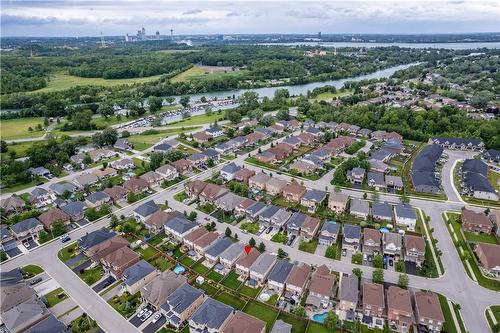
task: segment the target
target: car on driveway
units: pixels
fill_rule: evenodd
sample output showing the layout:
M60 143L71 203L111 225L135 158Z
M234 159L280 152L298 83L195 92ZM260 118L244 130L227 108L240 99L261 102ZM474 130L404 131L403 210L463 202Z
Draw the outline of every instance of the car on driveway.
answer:
M162 313L158 313L153 317L152 322L152 323L156 323L162 316Z
M147 313L144 313L140 319L144 322L146 320L151 316L153 312L152 311L148 309L146 312Z
M137 312L137 317L142 317L148 310L149 309L146 308L142 309L138 314Z
M23 246L27 249L30 248L31 245L30 244L28 241L24 241L26 242L23 242Z
M30 285L34 285L42 281L42 277L36 277L34 278L30 281Z

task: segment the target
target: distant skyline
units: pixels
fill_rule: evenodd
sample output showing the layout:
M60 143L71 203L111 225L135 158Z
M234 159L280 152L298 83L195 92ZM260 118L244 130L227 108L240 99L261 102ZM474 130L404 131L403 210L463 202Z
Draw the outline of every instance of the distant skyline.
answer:
M140 27L145 27L148 34L154 34L157 30L162 34L169 34L172 27L174 34L222 34L307 33L314 34L320 31L324 34L359 33L386 34L425 34L491 32L500 32L500 2L496 1L332 1L325 2L285 1L205 1L201 2L189 1L178 2L170 1L144 1L140 0L112 1L51 0L47 1L1 1L1 36L31 36L35 37L52 36L83 36L116 35L135 34Z

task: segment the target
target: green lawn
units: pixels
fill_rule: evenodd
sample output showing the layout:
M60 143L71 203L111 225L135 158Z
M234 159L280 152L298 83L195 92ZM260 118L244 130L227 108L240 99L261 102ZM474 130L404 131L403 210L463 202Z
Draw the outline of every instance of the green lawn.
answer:
M58 288L54 290L45 295L44 296L47 302L48 306L48 307L52 307L60 302L64 300L69 297L63 292L65 291L61 288Z
M173 83L185 82L192 80L202 80L206 78L214 79L218 78L237 77L244 75L245 71L232 71L232 69L228 67L222 67L218 68L214 66L207 67L193 66L185 71L178 74L169 80Z
M260 293L261 288L253 288L243 284L239 290L240 293L249 297L254 298Z
M36 275L43 273L44 271L42 268L36 265L27 265L23 267L22 266L21 271L22 273L24 278L30 278Z
M283 232L279 232L272 236L271 241L279 243L286 244L288 240L288 239L287 235Z
M500 323L500 306L498 305L494 306L491 306L490 308L493 313L493 315L496 319L497 323ZM489 312L487 308L486 312L485 316L486 316L488 323L493 333L493 325L494 327L493 321Z
M331 333L325 326L319 323L312 321L310 321L306 333Z
M266 331L269 331L272 327L276 319L278 311L271 307L265 305L257 301L249 301L245 307L243 311L244 312L250 315L262 320L266 322Z
M203 275L207 273L209 269L200 262L198 262L189 268L191 268L193 270L197 273L201 275Z
M35 127L39 124L44 127L44 117L33 117L31 118L24 118L8 119L0 121L0 138L3 140L24 139L29 138L35 138L43 136L46 132L44 130L40 131L35 131ZM34 130L30 132L28 129L30 127Z
M218 112L215 112L209 115L205 114L204 114L192 116L182 120L168 124L167 127L174 127L185 126L198 125L210 123L223 120L223 116L222 114L218 114Z
M199 204L196 208L206 214L211 214L215 209L215 205L214 205L210 203L206 202L207 203Z
M153 134L145 135L144 134L132 135L128 138L129 142L133 144L135 150L143 150L148 148L162 140L168 138L169 136L177 134L183 132L192 132L202 127L198 126L192 126L194 127L179 128L160 130L159 129L157 134Z
M201 285L195 283L194 286L195 287L199 288L205 291L207 295L214 297L213 296L220 290L206 282Z
M89 316L84 313L84 314L71 322L69 326L71 332L76 333L95 333L99 331L100 329L96 322L97 321L92 320Z
M173 330L168 329L164 327L159 330L158 333L190 333L189 327L187 324L181 331Z
M258 222L250 223L245 223L247 222L240 224L240 229L245 230L250 233L252 234L256 234L259 231L260 225Z
M230 305L239 310L242 310L246 303L246 301L237 297L226 292L222 292L215 297L216 300L218 300L223 303Z
M77 254L78 254L79 250L76 242L74 243L69 245L61 249L58 253L58 258L63 262L65 262L72 258Z
M477 242L483 243L498 244L498 240L496 236L491 234L486 234L480 233L482 234L477 234L470 232L464 232L465 238L470 242L479 243Z
M166 271L166 270L171 268L174 267L175 264L169 261L163 257L158 257L160 258L157 258L151 262L152 265L161 271Z
M346 96L352 94L353 90L346 90L342 91L338 91L334 93L328 92L320 93L313 99L318 101L325 100L330 100L334 98L338 98Z
M103 277L104 273L103 269L101 266L97 266L97 267L89 269L84 270L83 273L78 272L78 276L88 285L92 285L98 281Z
M270 299L265 302L270 305L275 305L278 299L279 295L278 294L274 294L269 298Z
M139 83L144 83L152 81L159 79L161 75L140 78L120 79L87 78L75 76L64 73L56 73L51 76L47 86L33 92L50 92L64 90L69 89L73 87L80 86L86 86L90 85L110 87L111 86L123 85Z
M445 321L443 325L443 331L447 332L448 333L457 333L457 330L454 324L450 308L448 305L447 298L444 296L439 294L438 296L441 307L444 317Z
M137 308L141 303L141 296L139 291L135 294L131 295L127 292L125 292L120 296L115 296L107 302L119 313L124 317L128 318L134 314Z
M145 249L140 248L135 251L138 252L145 261L147 261L157 254L158 254L158 251L152 247L148 247Z
M159 234L154 236L148 240L148 243L152 245L152 246L156 246L160 244L162 241L167 235L165 233L161 233Z
M240 277L239 276L235 271L231 271L226 277L222 283L224 286L232 289L237 290L241 283L238 279Z
M194 260L190 258L186 255L179 259L180 262L184 265L188 267L189 267L195 263L195 261Z
M187 200L188 196L185 191L181 191L183 192L180 192L174 195L174 199L180 202L183 202L186 198Z
M294 316L282 311L277 318L283 321L292 325L292 333L303 333L306 331L307 323L307 319L301 319L294 317Z
M299 250L314 254L318 244L318 240L316 239L314 239L308 242L304 240L300 242L299 246Z
M225 277L219 273L215 271L211 271L206 277L216 282L219 282Z
M38 178L36 179L31 181L31 182L19 184L15 184L13 185L2 189L2 192L8 193L12 192L16 192L22 190L32 187L36 186L39 183L45 183L48 181L44 178Z
M8 149L7 153L2 153L2 158L6 158L9 153L13 151L15 152L15 157L18 158L22 157L26 157L26 151L30 148L31 148L33 144L37 142L38 141L27 141L25 142L15 142L8 144Z

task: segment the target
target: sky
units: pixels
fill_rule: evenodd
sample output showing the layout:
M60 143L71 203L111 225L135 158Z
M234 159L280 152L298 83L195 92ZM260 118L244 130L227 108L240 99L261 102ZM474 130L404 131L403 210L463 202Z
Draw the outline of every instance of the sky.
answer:
M366 1L357 0L345 1L207 1L125 0L110 1L57 0L44 1L40 0L1 0L1 36L96 36L103 35L112 36L136 33L141 27L145 27L147 34L157 31L166 35L173 28L175 34L297 33L374 33L390 34L492 32L500 32L500 1L411 1L407 0L391 1L376 0Z

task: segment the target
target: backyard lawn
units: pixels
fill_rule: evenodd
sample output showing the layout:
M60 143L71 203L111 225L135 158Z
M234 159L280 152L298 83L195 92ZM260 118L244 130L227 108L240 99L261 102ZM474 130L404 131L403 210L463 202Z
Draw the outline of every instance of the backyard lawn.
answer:
M222 283L224 286L232 289L237 290L241 283L238 279L239 275L236 272L232 271L227 275L227 276Z
M145 261L147 261L157 254L158 254L158 251L152 247L148 247L145 249L140 248L135 251L138 252Z
M319 323L312 321L310 321L306 333L331 333L325 326Z
M211 271L206 277L216 282L219 282L225 277L219 273L215 271Z
M163 257L159 257L157 258L151 262L152 265L161 271L165 271L168 269L172 268L174 265L174 264Z
M208 295L213 297L219 290L215 287L206 282L201 285L200 285L196 283L193 286L197 288L199 288L205 291L207 294Z
M243 311L244 312L250 315L260 319L266 322L266 331L269 331L272 327L275 321L278 314L278 311L257 301L249 301L245 307Z
M240 289L239 291L240 293L249 297L254 298L260 293L261 288L253 288L246 285L243 285Z
M39 123L43 128L44 124L44 117L33 117L31 118L27 118L5 119L0 122L0 138L3 140L24 139L29 138L34 138L43 136L46 132L43 130L39 131L35 131L35 128ZM28 129L30 127L34 130L30 132Z
M189 267L197 273L201 275L207 274L205 273L208 272L209 268L208 268L201 263L202 262L197 262L191 267Z
M61 288L58 288L54 290L45 295L44 296L47 302L48 307L52 307L69 297L63 292L65 291Z
M186 255L179 259L180 262L185 266L189 267L195 263L195 261L194 260L190 258Z
M281 312L278 317L278 319L283 320L283 321L292 325L292 333L304 333L306 330L307 324L307 320L305 319L300 319L293 316L285 312Z
M223 303L230 305L239 310L242 310L246 303L246 301L237 297L226 292L222 292L215 297L216 300L218 300Z
M183 132L189 132L194 131L202 127L199 126L195 126L193 127L179 128L162 130L158 130L156 134L151 134L147 135L141 134L136 135L132 135L127 139L134 145L134 149L139 150L143 150L148 148L157 143L161 140L171 135L177 134Z

